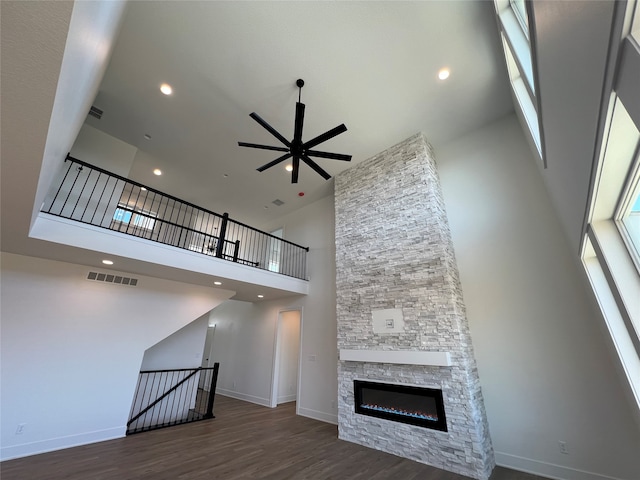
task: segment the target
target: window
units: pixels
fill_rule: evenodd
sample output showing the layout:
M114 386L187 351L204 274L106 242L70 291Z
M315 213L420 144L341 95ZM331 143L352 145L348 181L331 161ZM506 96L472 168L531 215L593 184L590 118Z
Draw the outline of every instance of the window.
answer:
M504 35L502 35L503 45L509 75L513 91L515 95L539 155L541 154L540 129L539 130L538 116L532 96L530 92L527 88L508 43Z
M524 33L528 37L529 33L528 20L528 15L526 9L525 0L510 0L510 5Z
M494 0L495 7L497 13L505 57L512 89L518 106L526 125L525 131L529 133L530 139L533 143L538 157L542 160L545 168L542 136L539 123L538 112L538 107L534 77L531 46L529 38L529 19L526 7L526 0Z
M629 193L623 197L619 207L618 220L618 225L623 236L627 241L638 269L640 272L640 153L635 162L634 174L631 177L629 184Z
M608 331L638 407L640 410L640 294L640 197L640 110L633 106L640 95L640 85L637 81L637 71L627 66L640 64L640 46L630 39L632 23L627 16L633 12L634 2L630 2L626 11L625 25L623 34L629 36L620 40L620 55L616 56L618 63L615 68L617 73L615 88L609 99L606 121L602 139L602 145L594 175L593 191L586 220L586 233L581 254L584 267L603 316ZM636 3L636 29L639 15Z
M131 211L125 210L122 208L117 208L114 214L113 219L115 221L125 223L129 223L131 219L132 213Z
M114 213L113 220L120 223L132 225L133 227L154 230L156 214L152 212L143 210L137 211L129 208L125 205L120 204Z

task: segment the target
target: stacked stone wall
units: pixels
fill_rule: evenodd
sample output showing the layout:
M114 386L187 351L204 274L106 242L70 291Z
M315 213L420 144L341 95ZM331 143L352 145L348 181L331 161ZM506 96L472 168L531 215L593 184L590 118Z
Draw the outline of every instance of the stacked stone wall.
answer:
M452 366L445 367L340 361L338 368L339 438L482 480L487 480L495 464L450 232L433 152L423 135L418 134L337 176L335 184L338 349L446 351L451 353ZM445 432L354 414L353 379L375 380L442 388L449 431ZM401 332L378 334L373 331L372 310L399 309L403 315L405 328Z

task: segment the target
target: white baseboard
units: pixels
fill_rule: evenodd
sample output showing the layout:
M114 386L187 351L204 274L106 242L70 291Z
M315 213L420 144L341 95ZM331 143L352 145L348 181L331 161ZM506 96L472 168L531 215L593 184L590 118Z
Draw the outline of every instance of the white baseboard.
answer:
M623 480L623 479L581 470L517 456L499 452L495 452L496 465L500 466L557 480Z
M83 445L125 437L126 426L122 426L108 429L60 437L15 445L0 448L0 461L2 461L34 455Z
M277 403L280 404L287 403L295 401L296 401L297 397L297 394L287 395L279 397L278 396Z
M317 420L336 425L338 424L338 418L336 414L330 414L298 406L297 414L303 416Z
M216 394L233 398L264 406L270 407L270 399L251 395L238 392L220 388L216 388ZM215 413L215 403L214 405L214 415Z

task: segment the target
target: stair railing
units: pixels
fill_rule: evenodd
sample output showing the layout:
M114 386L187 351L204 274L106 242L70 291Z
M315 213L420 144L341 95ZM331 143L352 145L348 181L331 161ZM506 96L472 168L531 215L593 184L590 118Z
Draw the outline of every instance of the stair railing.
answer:
M127 434L138 433L144 431L207 419L214 418L213 407L219 367L219 363L215 363L213 367L202 368L165 370L141 370L129 420L127 424Z

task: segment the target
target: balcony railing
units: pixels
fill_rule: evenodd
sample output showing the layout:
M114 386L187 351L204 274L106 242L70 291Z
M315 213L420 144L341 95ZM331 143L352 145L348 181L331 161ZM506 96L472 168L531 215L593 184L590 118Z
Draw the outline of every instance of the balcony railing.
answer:
M58 177L44 203L42 212L200 253L206 255L306 280L306 255L309 249L231 219L227 213L220 215L187 202L76 159L68 155Z

